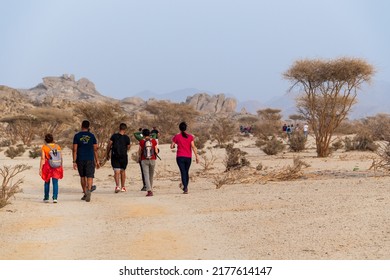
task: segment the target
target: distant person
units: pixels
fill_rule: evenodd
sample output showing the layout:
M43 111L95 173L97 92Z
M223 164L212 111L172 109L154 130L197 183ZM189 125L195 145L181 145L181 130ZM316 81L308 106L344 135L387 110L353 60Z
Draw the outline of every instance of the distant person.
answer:
M156 139L151 138L149 129L143 129L142 133L145 138L139 141L139 149L138 153L140 162L141 162L143 174L144 179L147 193L146 196L153 196L153 182L156 159L158 152L157 142Z
M181 184L178 186L183 190L183 194L188 194L189 174L189 170L191 165L192 159L192 152L194 152L196 159L196 163L199 163L199 157L197 153L197 149L194 143L194 136L186 132L187 128L187 124L183 121L179 126L180 133L176 134L172 139L172 142L169 148L174 149L177 145L177 151L176 158L177 164L179 168L181 176Z
M309 127L307 123L305 123L303 127L303 129L304 137L307 138L308 137L308 133Z
M156 126L153 126L152 131L151 129L150 133L153 139L154 138L158 144L159 140L158 140L160 136L160 132L158 131Z
M146 187L145 180L143 173L142 164L141 165L141 160L138 160L139 166L140 166L141 174L143 185L141 189L141 191L146 191ZM143 129L141 128L140 127L138 131L134 133L134 137L139 141L140 141L145 138L144 137L142 133Z
M39 174L44 181L44 197L43 201L47 203L49 202L50 190L50 180L52 181L53 189L53 196L52 194L53 203L57 203L58 195L58 180L63 178L63 168L62 164L63 162L62 155L59 159L58 167L54 167L58 165L50 164L51 154L61 153L61 147L54 142L53 134L46 134L44 140L47 143L42 146L41 151L41 158L40 163ZM55 157L53 155L52 159Z
M285 123L282 127L282 131L285 132L286 132L287 128L287 126Z
M290 125L288 125L286 129L286 134L287 132L288 139L290 139L292 131L292 129Z
M131 144L130 137L126 134L127 126L124 122L119 125L119 132L112 135L109 141L107 148L107 155L106 157L108 161L111 156L111 164L114 171L114 178L116 186L115 187L115 193L122 192L127 192L125 185L126 177L126 170L128 163L128 151L130 150Z
M90 122L88 120L84 120L81 125L81 132L76 133L73 139L73 166L74 170L78 170L81 186L84 194L81 199L87 201L85 202L90 202L91 198L91 194L95 169L100 167L100 165L97 152L98 148L96 137L89 130L90 126Z

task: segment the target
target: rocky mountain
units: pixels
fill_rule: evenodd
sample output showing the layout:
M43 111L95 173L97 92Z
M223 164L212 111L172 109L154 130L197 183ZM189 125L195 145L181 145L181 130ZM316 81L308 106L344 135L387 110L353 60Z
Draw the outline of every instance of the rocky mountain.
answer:
M232 98L226 98L224 94L220 94L211 96L205 93L199 93L192 96L188 96L185 103L188 104L197 110L202 112L209 113L231 113L235 112L237 105L237 101Z

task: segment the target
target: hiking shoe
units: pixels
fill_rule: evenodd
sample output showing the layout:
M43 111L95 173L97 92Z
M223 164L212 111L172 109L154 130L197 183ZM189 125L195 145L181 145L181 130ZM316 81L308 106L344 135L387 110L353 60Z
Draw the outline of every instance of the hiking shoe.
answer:
M141 190L142 191L146 191L146 186L143 186Z
M92 185L91 189L91 193L92 192L96 190L96 185Z
M188 190L186 189L184 189L183 192L183 194L188 194Z
M82 200L86 200L86 195L85 193L81 199Z
M86 199L85 200L86 202L90 202L91 198L91 192L88 190L87 189L85 196L86 194Z
M115 193L117 193L121 190L120 189L117 185L117 187L115 187Z
M182 183L181 184L180 182L179 187L182 191L183 189L184 188Z
M127 191L125 187L122 187L121 190L121 192L126 192Z
M49 199L44 199L43 202L45 203L49 203Z
M57 199L53 199L53 203L57 203L58 202Z
M147 196L153 196L153 192L152 191L148 191L146 195Z

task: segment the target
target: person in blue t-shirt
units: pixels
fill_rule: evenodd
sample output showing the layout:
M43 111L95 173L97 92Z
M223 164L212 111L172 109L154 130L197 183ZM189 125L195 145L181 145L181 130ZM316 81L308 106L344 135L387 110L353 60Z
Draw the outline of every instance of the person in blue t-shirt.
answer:
M85 202L90 202L94 175L95 171L95 167L99 168L100 166L97 153L98 147L96 137L89 131L90 123L88 120L84 120L82 123L80 132L76 133L73 139L73 166L74 170L78 170L80 176L80 180L81 186L83 190L84 195L81 199L87 201Z

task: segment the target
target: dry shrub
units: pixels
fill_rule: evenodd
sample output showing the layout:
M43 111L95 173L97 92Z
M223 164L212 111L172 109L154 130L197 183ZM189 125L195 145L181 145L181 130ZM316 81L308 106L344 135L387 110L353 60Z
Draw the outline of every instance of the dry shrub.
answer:
M343 148L344 144L343 146L343 140L339 138L337 138L332 144L332 150L335 151L339 150L339 149Z
M246 152L242 151L238 148L234 148L232 144L228 144L225 149L226 149L226 157L224 161L224 162L226 169L225 171L236 170L238 170L245 166L249 166L250 162L245 158Z
M379 159L375 159L374 157L371 167L368 169L374 169L375 172L379 170L383 170L387 172L390 172L390 143L385 143L381 145L378 145L378 150L377 148L376 153L379 157Z
M272 137L270 140L266 141L265 145L261 148L263 152L267 154L268 155L275 155L283 151L285 147L283 143L275 137Z
M211 128L211 140L216 140L218 144L218 146L222 147L222 145L227 143L233 140L234 137L237 133L237 124L231 118L225 117L221 117L217 119L216 119L212 125Z
M38 146L33 146L29 152L29 157L34 159L40 157L41 155L41 148Z
M156 126L162 135L159 138L159 144L169 143L173 135L179 132L178 126L180 122L184 121L187 123L188 127L190 133L194 133L192 128L193 120L200 114L194 108L187 104L180 104L168 102L163 100L159 101L153 100L147 103L145 110L149 115L149 120L145 120L146 123L139 125L142 126L151 127Z
M264 172L259 172L259 170L254 171L245 169L246 170L234 170L221 174L215 175L213 179L213 183L217 189L221 188L224 184L246 184L265 183L268 181L287 181L296 180L302 178L303 174L303 168L309 167L310 165L302 160L298 157L293 157L293 166L287 166L279 170L272 171L268 173Z
M291 151L295 152L299 152L305 150L306 138L303 133L304 132L295 132L291 134L289 141L289 146Z
M213 150L209 149L208 148L209 152L209 156L206 154L202 154L201 157L201 161L198 163L202 166L203 170L201 171L206 172L207 172L213 169L214 168L213 165L215 162L217 158Z
M12 167L10 166L4 166L0 167L0 176L3 178L2 183L0 198L0 209L10 203L7 201L17 193L22 192L22 190L19 186L23 183L23 179L19 178L18 180L14 181L13 182L14 177L18 175L20 173L25 171L26 170L31 169L31 166L29 166L25 164L20 164Z
M370 135L374 141L390 141L390 115L388 114L377 114L377 115L363 119L361 123L362 128L361 129Z
M10 158L12 159L16 157L21 156L24 154L25 150L24 146L21 144L14 147L12 146L8 148L5 152L5 155Z
M205 145L210 138L209 132L208 129L205 128L201 126L196 126L190 131L194 134L195 140L194 138L194 143L197 148L197 149L201 150L205 148Z
M351 151L355 150L362 151L375 151L379 148L378 147L374 142L370 134L365 133L361 133L357 135L351 140L348 136L344 139L345 149L347 151Z

